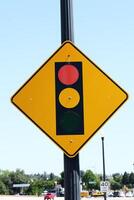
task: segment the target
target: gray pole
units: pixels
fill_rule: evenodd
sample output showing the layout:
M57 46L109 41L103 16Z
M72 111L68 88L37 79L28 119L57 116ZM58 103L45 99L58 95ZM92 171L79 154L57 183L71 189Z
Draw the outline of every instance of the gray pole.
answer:
M104 145L104 137L101 137L102 141L102 151L103 165L103 181L106 181L105 166L105 158ZM106 200L106 191L104 194L104 200Z
M70 158L64 154L64 178L65 196L65 200L80 200L80 177L79 160L79 155L77 155L73 158ZM61 12L61 43L62 43L67 40L74 42L73 23L73 13L72 0L60 0Z

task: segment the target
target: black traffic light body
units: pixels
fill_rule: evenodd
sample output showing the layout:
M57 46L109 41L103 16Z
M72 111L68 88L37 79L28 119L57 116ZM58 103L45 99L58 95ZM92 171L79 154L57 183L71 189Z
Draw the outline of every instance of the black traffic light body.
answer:
M82 63L80 62L56 62L55 65L55 81L56 101L56 134L59 135L79 135L84 134L84 124L83 103L83 94L82 73Z

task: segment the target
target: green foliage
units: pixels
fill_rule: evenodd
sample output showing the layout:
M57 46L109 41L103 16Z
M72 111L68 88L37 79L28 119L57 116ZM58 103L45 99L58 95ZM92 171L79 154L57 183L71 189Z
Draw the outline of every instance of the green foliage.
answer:
M54 188L55 182L59 177L58 178L52 173L49 175L47 175L44 171L44 174L38 174L30 175L26 175L24 171L19 169L18 168L15 172L13 171L9 172L11 171L5 170L7 171L1 170L0 171L0 194L16 194L21 192L21 189L19 188L15 188L14 189L13 184L25 184L29 183L30 185L30 187L28 188L24 188L23 191L24 194L39 195L45 190L51 189Z
M113 190L120 190L122 187L122 175L118 173L116 173L112 175L112 178L110 182L111 188Z
M124 188L124 187L129 188L133 188L134 186L134 173L130 173L130 174L126 172L125 171L123 175L122 175L118 173L116 173L112 175L112 179L110 180L111 188L111 189L116 190L118 190Z
M28 183L31 185L27 188L24 188L23 191L24 194L37 195L39 196L45 190L53 189L54 188L56 183L61 184L64 188L64 172L61 173L59 178L52 173L48 174L45 172L42 174L36 174L26 175L24 171L19 169L15 170L17 171L0 170L0 194L13 194L20 193L22 189L18 188L14 188L12 184L17 184ZM106 180L109 180L111 185L111 189L116 190L118 190L125 187L128 188L133 188L134 186L134 173L128 173L126 172L122 175L118 173L113 174L113 176ZM82 181L83 189L89 190L96 189L100 189L100 182L102 179L102 175L95 174L90 170L86 170L88 171L80 171L81 181Z
M134 188L134 173L131 173L129 176L129 183L131 188Z
M64 172L61 172L60 175L61 176L58 180L58 184L60 184L63 188L64 186Z
M129 183L129 175L126 171L122 177L122 184L124 185L128 185Z
M95 175L91 170L87 170L83 175L82 180L83 186L84 184L84 189L88 190L97 189L99 188L99 183L100 181L99 176Z
M8 191L5 185L1 180L0 182L0 194L8 194Z
M111 185L111 189L114 190L120 190L122 187L121 183L114 180L112 180L110 184Z
M17 169L16 172L11 172L10 175L12 183L17 183L15 184L23 183L27 183L28 181L28 176L26 175L25 174L23 170Z
M44 189L44 184L45 186L44 182L46 182L41 179L37 180L39 179L37 179L35 180L30 183L30 187L28 188L27 193L31 195L38 195L38 196L42 193Z
M113 175L113 180L116 182L121 183L122 179L122 175L118 174L120 173L116 173L114 174Z

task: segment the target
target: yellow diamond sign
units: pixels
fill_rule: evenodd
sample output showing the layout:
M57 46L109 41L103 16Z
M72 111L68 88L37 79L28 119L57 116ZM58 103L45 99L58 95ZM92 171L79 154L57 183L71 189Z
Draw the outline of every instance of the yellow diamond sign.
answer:
M128 98L127 93L95 64L88 58L75 46L67 40L26 82L14 95L12 99L13 104L21 111L36 125L52 140L64 151L67 156L74 157L85 144L97 131L113 114L126 100Z

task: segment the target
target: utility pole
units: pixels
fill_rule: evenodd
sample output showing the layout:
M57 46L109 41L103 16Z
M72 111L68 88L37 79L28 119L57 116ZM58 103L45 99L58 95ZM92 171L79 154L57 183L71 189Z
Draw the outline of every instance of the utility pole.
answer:
M105 157L104 144L104 137L101 137L102 141L102 152L103 166L103 181L106 181L105 166ZM106 197L106 192L104 192L104 200L108 199Z
M71 158L70 158L64 154L64 180L65 196L65 200L80 200L80 176L79 161L79 157L78 153L75 157ZM62 43L67 40L74 42L73 22L73 11L72 0L60 0L61 16L61 43Z

